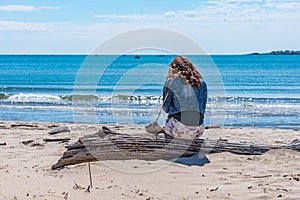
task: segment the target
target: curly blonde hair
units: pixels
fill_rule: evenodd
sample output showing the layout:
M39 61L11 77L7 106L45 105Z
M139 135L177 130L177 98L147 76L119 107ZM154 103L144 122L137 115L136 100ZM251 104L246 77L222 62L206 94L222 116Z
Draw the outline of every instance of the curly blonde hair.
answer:
M166 79L167 79L171 78L176 79L179 77L181 77L183 81L184 84L189 84L194 88L200 88L201 86L201 80L203 79L200 73L194 66L190 60L182 56L178 56L174 58L174 59L171 63L169 69Z

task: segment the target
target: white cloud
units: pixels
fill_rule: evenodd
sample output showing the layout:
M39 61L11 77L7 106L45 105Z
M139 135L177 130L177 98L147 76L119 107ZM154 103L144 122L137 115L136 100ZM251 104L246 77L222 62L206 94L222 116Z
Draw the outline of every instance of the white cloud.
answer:
M173 11L165 12L164 15L165 17L169 18L173 17L171 18L176 17L196 17L197 13L193 10L184 10L180 11Z
M268 2L263 6L271 9L288 10L298 10L299 12L300 8L300 3L299 1L295 2L291 1L285 2L278 2L270 1Z
M24 5L2 5L4 6L0 6L0 11L8 11L13 12L17 11L30 12L38 10L49 9L59 9L59 7L49 6L36 7L32 6Z
M4 6L0 6L0 10L5 11L25 11L29 12L27 11L32 11L36 10L36 8L32 6L22 5L6 5Z
M185 17L196 17L196 15L197 15L195 11L189 10L188 11L184 11L183 14Z
M300 9L300 2L292 0L293 1L261 0L210 0L209 5L196 10L197 16L202 17L204 16L211 19L223 19L228 21L249 22L266 22L268 23L273 20L280 20L282 21L291 20L295 21L300 19L300 13L298 12Z
M225 4L232 3L230 4L243 3L257 3L266 1L264 0L209 0L208 3L215 4Z
M158 19L162 17L162 15L156 15L158 14L150 15L135 14L121 15L98 15L96 14L92 16L95 18L107 19L114 20L131 20L138 21L136 20L142 21L146 21Z
M26 31L47 31L54 30L57 25L62 25L70 23L68 22L60 22L44 23L26 22L8 21L0 21L0 30L7 30Z
M137 14L133 15L93 15L94 18L99 18L114 19L137 19L145 17L143 16L145 15L140 15Z
M38 9L42 9L55 10L61 9L61 7L55 6L44 6L36 8Z
M225 22L264 22L268 23L276 20L287 21L285 20L299 21L300 17L300 2L295 0L287 1L258 0L257 0L209 0L207 5L199 7L193 10L177 10L173 11L171 10L167 12L149 15L136 14L120 15L95 15L92 17L118 21L138 22L136 21L147 23L167 23L171 22L174 23L181 22L196 23L198 24L202 22L204 23ZM173 21L169 21L171 17Z
M173 11L157 14L145 15L141 14L137 14L119 15L99 15L97 14L93 15L93 18L107 19L114 20L131 20L138 21L136 20L143 21L141 20L146 21L163 20L167 18L175 18L173 17L179 18L183 17L188 18L193 18L197 16L197 13L193 10L184 10L182 11Z
M174 12L166 12L164 13L165 17L175 17L176 15L176 13Z

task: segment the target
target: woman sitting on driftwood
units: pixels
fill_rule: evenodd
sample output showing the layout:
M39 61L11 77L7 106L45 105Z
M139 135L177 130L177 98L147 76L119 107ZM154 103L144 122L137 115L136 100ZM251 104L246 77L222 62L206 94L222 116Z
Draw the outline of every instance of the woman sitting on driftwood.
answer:
M190 60L182 56L179 56L174 58L170 65L163 91L163 97L164 101L163 108L168 115L164 128L166 134L172 137L184 139L191 140L199 138L203 134L204 130L204 125L203 123L207 100L207 88L206 84L198 70L194 66Z

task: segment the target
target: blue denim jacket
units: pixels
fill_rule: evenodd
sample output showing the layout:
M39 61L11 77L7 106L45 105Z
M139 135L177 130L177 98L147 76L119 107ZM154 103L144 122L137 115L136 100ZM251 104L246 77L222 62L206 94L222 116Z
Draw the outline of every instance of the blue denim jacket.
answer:
M168 91L169 91L168 95L163 105L163 110L170 116L177 113L184 111L197 111L203 114L204 115L205 113L207 101L207 87L206 83L202 79L201 83L201 87L199 88L193 88L188 84L184 84L181 78L174 79L170 78L165 83L163 90L163 98L164 100Z

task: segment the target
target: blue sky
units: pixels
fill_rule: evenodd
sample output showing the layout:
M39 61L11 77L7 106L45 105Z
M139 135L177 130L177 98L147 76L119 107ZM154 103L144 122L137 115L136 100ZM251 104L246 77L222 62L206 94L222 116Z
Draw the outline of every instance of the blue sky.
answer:
M300 32L300 0L190 0L115 0L105 1L53 0L49 1L23 0L0 0L0 54L87 54L104 41L120 33L138 28L155 27L177 31L193 39L203 47L209 54L234 54L254 52L265 52L273 50L289 49L294 50L300 49L300 42L299 38Z

